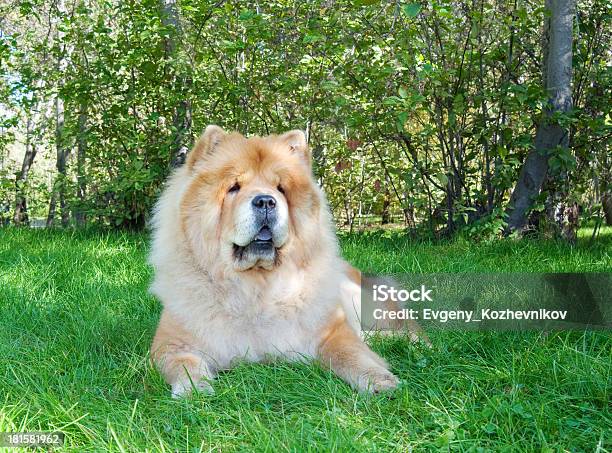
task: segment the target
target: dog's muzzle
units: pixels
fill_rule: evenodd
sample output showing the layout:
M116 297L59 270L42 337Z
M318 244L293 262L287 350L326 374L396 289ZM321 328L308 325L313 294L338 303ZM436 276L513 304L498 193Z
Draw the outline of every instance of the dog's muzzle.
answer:
M272 195L266 194L257 194L251 201L251 208L254 234L250 242L243 246L234 245L234 254L235 258L241 261L247 261L275 262L277 255L277 245L274 243L279 239L275 235L275 228L278 222L278 216L277 201Z

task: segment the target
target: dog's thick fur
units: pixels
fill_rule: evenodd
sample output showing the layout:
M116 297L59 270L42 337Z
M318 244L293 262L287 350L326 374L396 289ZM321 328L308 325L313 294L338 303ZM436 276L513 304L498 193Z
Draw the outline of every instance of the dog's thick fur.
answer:
M275 357L291 360L315 358L359 391L375 392L392 389L399 383L383 359L368 348L359 336L359 272L341 260L327 202L312 175L310 155L303 132L295 131L276 136L246 138L238 133L227 133L217 126L209 126L188 156L187 162L172 175L155 209L153 241L150 259L156 273L151 290L163 302L163 312L152 346L152 359L176 396L188 394L194 388L212 392L211 383L218 370L230 368L237 360L260 361ZM272 238L264 243L263 250L254 246L260 225L253 226L252 202L257 193L275 197L275 219L270 228ZM263 223L269 222L267 209Z

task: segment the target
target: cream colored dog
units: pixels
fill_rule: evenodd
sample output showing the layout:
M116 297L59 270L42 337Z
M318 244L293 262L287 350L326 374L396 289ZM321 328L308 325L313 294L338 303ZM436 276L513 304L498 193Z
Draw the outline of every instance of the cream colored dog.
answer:
M246 138L238 133L227 133L217 126L208 126L183 166L172 175L155 209L153 241L150 259L156 273L151 290L163 302L163 310L151 351L153 360L176 396L186 395L194 388L210 392L217 371L230 368L237 360L260 362L275 356L290 360L316 359L359 391L377 392L396 388L398 381L383 359L368 348L359 335L360 274L341 259L326 200L312 176L310 155L304 134L296 130L276 136Z

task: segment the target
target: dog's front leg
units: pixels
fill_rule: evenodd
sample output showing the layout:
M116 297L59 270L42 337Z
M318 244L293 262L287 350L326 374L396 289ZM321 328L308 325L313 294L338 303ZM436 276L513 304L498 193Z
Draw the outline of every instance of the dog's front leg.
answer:
M165 352L154 359L157 367L164 378L171 386L173 397L178 398L189 395L194 388L207 393L215 393L210 383L214 379L215 375L211 367L206 361L202 354L197 352L183 351Z
M328 367L357 390L375 393L396 388L399 382L398 378L390 372L384 360L376 354L363 342L355 331L349 326L344 316L339 316L324 330L318 350L319 359L323 366Z
M163 312L151 349L151 357L155 365L172 389L172 396L176 398L189 395L194 387L207 393L213 393L214 391L210 383L216 375L214 364L196 345L195 338L177 323L167 312Z

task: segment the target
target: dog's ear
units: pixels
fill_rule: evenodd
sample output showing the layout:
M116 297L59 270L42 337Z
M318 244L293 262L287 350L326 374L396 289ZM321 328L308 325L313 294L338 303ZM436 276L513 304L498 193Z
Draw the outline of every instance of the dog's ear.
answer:
M214 125L209 125L193 147L192 151L188 154L186 163L189 169L193 169L195 163L211 152L213 152L216 147L227 134L221 127Z
M281 135L280 138L282 142L288 145L292 153L297 153L310 168L311 164L311 156L306 137L304 131L295 129L297 130L292 130Z

